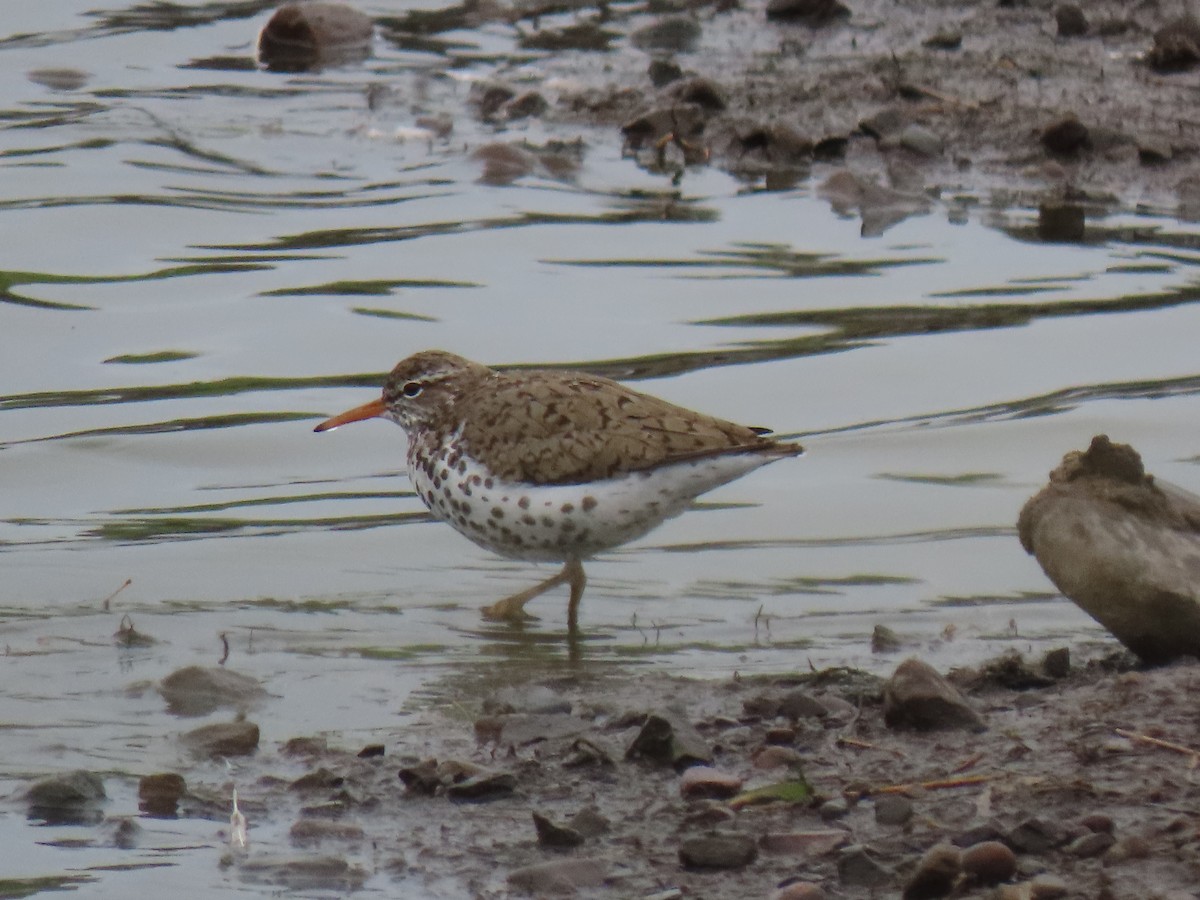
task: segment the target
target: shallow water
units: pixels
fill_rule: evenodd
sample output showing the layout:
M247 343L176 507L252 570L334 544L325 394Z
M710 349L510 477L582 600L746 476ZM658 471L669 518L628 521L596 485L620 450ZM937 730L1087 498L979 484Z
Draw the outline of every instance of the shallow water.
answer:
M688 169L676 183L624 159L616 131L582 131L582 164L573 179L528 176L507 187L485 184L467 151L489 140L545 139L538 123L497 134L462 113L471 83L506 67L512 34L457 32L445 47L404 50L381 39L367 63L313 75L277 75L247 66L267 2L89 11L93 4L60 2L8 9L0 85L0 328L3 334L0 436L3 657L0 876L85 873L90 896L123 896L187 878L199 892L259 891L213 865L223 837L212 820L151 824L138 849L45 847L73 831L26 826L18 796L30 778L75 767L109 772L109 815L135 814L136 775L186 767L189 780L218 786L239 775L187 761L173 739L184 729L147 685L182 665L216 663L226 634L232 667L260 678L274 697L258 715L265 752L295 734L328 733L350 747L397 727L447 671L476 672L481 686L506 671L566 666L564 596L544 596L530 607L541 618L520 629L481 622L477 608L549 572L492 557L426 516L403 475L403 433L382 421L314 436L321 418L372 398L391 364L419 348L442 347L492 364L563 364L629 379L671 401L799 438L809 450L708 495L698 509L589 567L582 666L655 666L700 677L842 663L887 670L896 660L871 658L869 635L877 622L917 636L924 654L947 666L1012 646L1025 651L1101 638L1096 627L1056 593L1014 537L1017 512L1063 454L1102 432L1137 446L1155 475L1196 490L1200 228L1152 213L1091 211L1086 243L1040 242L1036 210L991 208L975 196L951 197L871 238L816 195L822 173L778 193L706 168ZM416 118L449 109L456 120L447 140L418 134ZM130 650L113 644L123 616L158 643ZM275 841L268 815L255 841Z

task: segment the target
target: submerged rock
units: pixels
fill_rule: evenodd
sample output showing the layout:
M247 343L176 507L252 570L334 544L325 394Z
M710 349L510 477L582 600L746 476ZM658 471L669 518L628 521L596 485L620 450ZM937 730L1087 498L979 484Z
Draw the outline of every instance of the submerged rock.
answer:
M259 727L253 723L244 721L216 723L199 727L182 735L180 740L197 755L217 758L221 757L250 755L256 751L259 740Z
M153 816L171 817L176 814L179 801L186 792L186 783L184 777L176 773L161 773L144 776L140 779L138 788L139 810Z
M188 666L175 671L164 678L159 686L159 692L167 702L169 711L174 715L191 717L206 715L222 707L245 708L252 706L267 696L265 689L252 677L219 667Z
M78 770L68 773L52 776L37 782L28 789L25 796L28 806L28 817L54 824L84 824L98 821L102 816L98 808L107 799L103 781L99 775L85 770Z
M1050 483L1023 506L1018 523L1018 533L1025 550L1034 555L1049 578L1067 596L1146 662L1159 663L1184 655L1200 656L1200 499L1158 482L1145 473L1140 456L1128 445L1112 443L1107 436L1098 435L1086 452L1070 452L1050 475Z
M343 4L316 2L286 4L277 10L259 35L258 52L260 61L273 71L296 72L361 61L370 56L374 28L371 18L351 7Z
M685 840L679 850L680 861L686 867L696 869L731 869L745 867L757 859L758 850L754 838L750 835L735 833L716 833Z

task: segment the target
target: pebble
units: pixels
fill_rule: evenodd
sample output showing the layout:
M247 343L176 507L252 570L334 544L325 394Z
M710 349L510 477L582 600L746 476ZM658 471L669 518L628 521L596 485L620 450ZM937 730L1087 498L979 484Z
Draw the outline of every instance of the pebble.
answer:
M1065 847L1065 851L1080 858L1092 858L1102 855L1114 845L1116 841L1112 834L1105 832L1091 832L1072 841Z
M573 828L557 824L536 812L532 812L532 818L536 829L539 846L551 848L571 848L581 845L585 840L582 834Z
M961 862L963 872L972 876L981 884L990 885L1009 880L1013 877L1017 869L1017 858L1009 847L997 841L986 841L969 847L963 851Z
M768 0L766 14L767 20L791 21L800 22L814 28L826 25L838 19L850 17L851 13L849 9L836 0Z
M838 860L838 873L841 884L845 887L880 887L891 882L893 878L892 871L873 858L865 846L857 844L842 848Z
M1041 670L1047 677L1057 680L1067 677L1071 672L1070 651L1066 646L1049 650L1043 657L1041 663Z
M607 874L607 865L601 860L590 858L568 858L512 870L506 879L510 885L536 894L553 893L574 893L575 889L583 887L593 887L602 884Z
M1069 115L1046 127L1043 131L1041 137L1041 142L1050 152L1064 156L1074 155L1088 144L1090 137L1088 128L1084 125L1073 115Z
M187 732L180 737L181 742L196 754L213 758L251 755L257 748L260 736L259 728L256 724L246 721L235 721L205 725Z
M753 755L752 762L756 769L769 769L799 765L803 758L801 754L793 748L774 745L769 745L759 750Z
M831 829L827 830L800 832L767 832L760 839L760 847L765 852L809 858L814 858L830 852L846 843L850 836L846 831Z
M752 836L738 833L719 833L686 839L679 849L679 857L682 864L690 868L729 869L742 868L753 862L757 857L758 851L756 843Z
M1102 813L1092 813L1080 819L1079 824L1090 831L1097 832L1113 833L1115 829L1114 823L1111 817Z
M961 871L960 850L951 844L939 843L930 848L922 857L916 869L903 890L903 900L931 900L949 895Z
M960 692L946 681L937 671L921 660L914 657L901 663L883 688L885 722L889 728L924 730L948 729L985 730L986 726L980 716L967 702Z
M664 17L650 24L635 30L630 36L631 44L641 50L648 52L654 51L691 52L699 41L702 34L701 25L690 16L678 15Z
M1062 828L1055 824L1038 818L1030 818L1013 827L1005 836L1005 843L1017 852L1039 854L1058 846L1064 842L1065 835Z
M882 794L874 799L874 814L876 823L885 826L901 826L910 821L914 813L914 807L912 801L905 797L894 794Z
M569 820L569 827L585 838L594 837L608 832L611 828L611 822L593 807L585 807Z
M871 653L886 653L897 652L903 648L905 642L893 629L877 623L873 628L871 640Z
M679 786L681 796L685 799L727 799L736 795L741 789L744 782L740 777L706 766L692 766L684 771Z
M222 707L245 709L257 703L268 695L257 679L220 667L187 666L176 671L163 678L158 687L159 692L167 703L169 712L177 716L195 717L207 715Z
M1182 71L1190 68L1200 61L1200 20L1191 15L1185 15L1169 22L1154 33L1154 44L1146 57L1148 64L1157 71L1164 72Z
M97 774L83 770L77 770L69 773L53 776L37 782L30 787L26 793L25 798L29 805L31 816L41 818L33 811L69 810L97 805L106 799L106 795L103 779Z
M1054 900L1067 896L1069 891L1068 886L1065 881L1057 876L1049 874L1039 874L1029 883L1031 900Z
M138 793L139 803L139 810L149 815L170 817L176 814L179 801L186 792L186 783L184 777L175 773L161 773L141 777L139 781Z
M651 60L647 73L653 86L657 88L663 87L683 77L683 69L673 60L657 58Z
M289 839L293 844L302 845L312 844L327 840L354 841L364 840L365 834L363 829L356 824L321 818L302 818L295 822L289 831Z
M288 787L289 791L304 793L313 792L321 792L340 787L344 784L344 778L323 767L321 767L305 774L292 781Z
M646 759L663 764L670 764L680 771L697 764L710 764L711 753L706 743L692 725L674 713L653 713L647 715L640 731L630 744L625 755L626 760Z
M1138 138L1137 145L1138 156L1141 163L1147 165L1155 165L1170 162L1174 157L1174 149L1169 139L1152 135L1143 135Z
M1129 860L1144 859L1148 858L1152 852L1151 844L1144 838L1133 834L1119 839L1109 849L1104 856L1105 863L1111 865L1121 863Z
M448 797L457 800L480 802L488 801L511 795L515 790L517 783L516 777L509 773L494 773L484 772L450 785L446 791Z
M936 157L942 154L944 145L942 139L928 128L915 123L906 127L899 135L898 141L901 146L922 157Z
M935 33L923 42L924 46L933 49L952 50L956 50L960 48L963 40L963 35L961 31L957 29L948 28Z
M812 718L821 719L829 715L828 707L819 699L808 692L801 690L794 690L784 695L779 704L778 714L793 721L801 719Z
M827 894L820 886L809 882L796 881L782 886L772 894L772 900L827 900Z
M1063 37L1075 37L1085 35L1088 29L1088 23L1083 11L1078 5L1070 3L1060 5L1054 10L1058 36Z
M821 818L826 821L831 821L842 818L847 815L850 809L849 802L844 798L835 798L822 803L818 810Z

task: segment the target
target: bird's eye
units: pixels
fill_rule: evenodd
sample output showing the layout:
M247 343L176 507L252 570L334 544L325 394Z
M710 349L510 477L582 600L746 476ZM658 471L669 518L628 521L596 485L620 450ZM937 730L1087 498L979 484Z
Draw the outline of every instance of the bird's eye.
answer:
M402 391L403 396L407 398L414 398L420 395L423 390L423 385L417 382L408 382L403 386Z

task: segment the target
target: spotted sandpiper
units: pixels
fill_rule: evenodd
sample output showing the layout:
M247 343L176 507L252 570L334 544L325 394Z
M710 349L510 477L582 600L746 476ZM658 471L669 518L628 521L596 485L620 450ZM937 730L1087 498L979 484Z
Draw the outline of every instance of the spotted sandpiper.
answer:
M521 619L526 602L557 586L569 583L568 630L577 632L578 608L586 582L582 561L644 535L665 520L683 512L697 496L775 460L802 454L802 446L769 438L762 431L711 417L632 390L612 380L579 372L539 369L498 371L447 352L432 350L417 353L398 363L385 382L381 397L320 423L317 433L378 416L399 424L408 435L407 465L411 483L430 512L482 547L509 558L563 563L563 570L539 584L483 608L485 618Z

